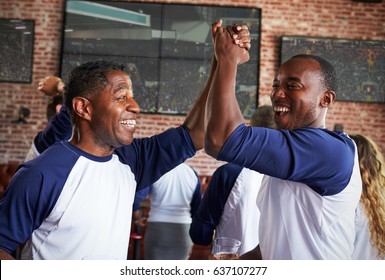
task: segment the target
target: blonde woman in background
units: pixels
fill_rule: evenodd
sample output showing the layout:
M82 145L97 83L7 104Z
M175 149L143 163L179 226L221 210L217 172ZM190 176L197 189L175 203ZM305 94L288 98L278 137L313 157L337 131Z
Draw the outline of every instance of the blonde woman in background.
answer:
M375 142L369 138L359 134L354 134L349 136L356 142L359 158L359 163L362 179L363 187L359 205L356 211L356 233L355 248L353 254L353 259L385 259L385 163L384 158Z

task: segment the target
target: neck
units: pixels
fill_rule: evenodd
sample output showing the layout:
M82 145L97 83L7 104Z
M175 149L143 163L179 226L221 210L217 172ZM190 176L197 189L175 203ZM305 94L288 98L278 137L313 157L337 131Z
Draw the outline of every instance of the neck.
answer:
M114 152L115 148L108 146L104 145L100 145L100 144L93 136L93 135L92 131L85 132L81 130L79 126L74 125L73 128L73 133L72 137L69 142L73 145L82 150L92 155L101 157L110 155Z

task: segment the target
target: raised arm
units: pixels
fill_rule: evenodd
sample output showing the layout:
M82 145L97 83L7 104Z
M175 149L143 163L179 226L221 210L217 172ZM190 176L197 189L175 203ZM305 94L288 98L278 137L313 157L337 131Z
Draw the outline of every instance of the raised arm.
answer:
M60 77L54 76L48 76L43 79L40 80L38 86L38 90L42 92L44 95L49 96L57 96L62 94L64 90L64 84Z
M216 33L214 46L217 63L215 74L212 79L210 90L207 101L205 118L205 149L206 153L216 158L223 145L229 136L239 124L244 123L244 118L238 104L235 93L237 66L249 60L249 55L248 50L250 46L250 40L247 47L241 48L232 43L234 30L230 28L226 28L218 27Z
M48 122L45 128L36 135L34 139L34 144L36 149L39 154L45 151L49 147L59 141L67 140L71 137L72 131L72 126L71 121L66 108L63 106L58 113L51 118Z
M211 68L209 76L205 86L195 103L186 117L183 124L188 130L194 144L195 149L198 150L202 149L204 145L204 121L206 101L211 84L213 76L215 72L217 64L215 57L212 57Z
M205 112L207 97L212 84L213 79L217 69L217 61L214 55L212 60L210 73L208 79L204 88L200 94L197 100L186 117L183 124L188 130L193 141L195 149L198 150L202 149L204 146L204 128ZM230 36L230 44L231 44L238 49L243 49L247 54L247 50L250 48L250 35L247 26L243 25L235 25L228 29L232 29L232 36ZM212 37L214 43L215 37L218 28L221 28L222 20L218 20L218 21L212 24Z

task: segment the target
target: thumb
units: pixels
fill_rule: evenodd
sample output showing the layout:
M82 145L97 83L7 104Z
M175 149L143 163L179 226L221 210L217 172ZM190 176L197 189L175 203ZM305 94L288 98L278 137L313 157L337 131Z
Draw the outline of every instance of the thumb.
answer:
M215 36L219 27L220 29L222 26L222 19L219 19L219 20L212 24L212 38L214 43Z

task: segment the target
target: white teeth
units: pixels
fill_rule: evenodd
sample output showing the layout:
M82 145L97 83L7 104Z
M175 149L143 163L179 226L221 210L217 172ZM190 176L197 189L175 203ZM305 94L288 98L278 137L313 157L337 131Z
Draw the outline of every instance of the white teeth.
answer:
M124 125L135 126L136 124L136 120L122 120L124 121L120 121L120 124Z
M274 111L279 112L289 112L289 109L286 107L274 107Z

